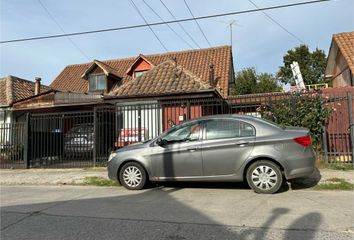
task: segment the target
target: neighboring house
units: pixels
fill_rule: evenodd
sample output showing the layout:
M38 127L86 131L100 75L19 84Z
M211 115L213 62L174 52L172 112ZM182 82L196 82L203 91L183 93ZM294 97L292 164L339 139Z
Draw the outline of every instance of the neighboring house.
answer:
M13 103L29 97L37 95L43 92L49 91L51 89L47 86L41 85L39 77L36 80L36 82L34 82L16 77L11 75L9 76L0 78L0 123L11 123L16 121L16 117L13 112Z
M326 77L332 79L332 83L333 87L354 86L354 32L346 32L342 33L334 34L332 40L331 46L329 52L326 69L325 73Z

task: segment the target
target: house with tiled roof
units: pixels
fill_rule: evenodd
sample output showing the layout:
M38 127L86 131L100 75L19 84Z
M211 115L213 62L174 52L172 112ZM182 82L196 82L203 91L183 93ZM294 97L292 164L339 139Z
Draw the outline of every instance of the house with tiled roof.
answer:
M8 123L12 122L13 116L12 110L14 102L20 101L26 98L38 95L38 94L46 92L50 90L50 87L41 84L39 78L36 79L36 83L31 81L17 77L9 75L10 76L0 78L0 123Z
M331 79L333 87L337 87L354 86L354 32L346 32L342 33L334 34L332 38L332 42L330 48L325 73L326 77Z
M100 94L109 99L142 98L151 98L172 97L176 95L185 95L197 97L208 96L214 96L227 97L231 86L234 82L234 73L231 48L230 46L221 46L212 48L165 53L165 54L140 55L136 57L110 60L103 61L95 60L89 63L69 65L58 75L50 85L53 89L60 90L85 93Z
M228 97L229 91L235 82L231 46L221 46L211 48L146 55L140 54L136 57L108 60L94 60L88 63L68 65L62 71L53 81L50 85L51 91L16 102L13 107L18 111L47 111L46 109L53 111L89 110L98 105L113 104L121 102L154 101L195 98L218 98L223 99Z

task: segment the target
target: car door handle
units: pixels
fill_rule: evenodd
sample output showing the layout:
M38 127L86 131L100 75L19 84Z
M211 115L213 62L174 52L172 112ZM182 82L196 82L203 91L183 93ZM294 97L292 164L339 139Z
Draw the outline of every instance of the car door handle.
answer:
M234 144L241 147L242 147L250 143L246 141L240 141Z

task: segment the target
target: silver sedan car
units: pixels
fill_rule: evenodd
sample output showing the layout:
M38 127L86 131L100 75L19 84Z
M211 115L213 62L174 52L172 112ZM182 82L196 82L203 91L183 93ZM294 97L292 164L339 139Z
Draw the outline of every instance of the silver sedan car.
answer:
M312 147L308 129L295 127L283 128L271 122L250 116L238 115L217 115L192 120L174 127L156 138L146 142L130 145L114 152L110 155L108 163L108 174L110 179L117 180L127 189L136 190L142 189L148 181L156 182L163 181L209 181L238 182L246 180L251 188L258 193L274 193L278 191L285 179L291 179L310 175L314 170L315 154Z

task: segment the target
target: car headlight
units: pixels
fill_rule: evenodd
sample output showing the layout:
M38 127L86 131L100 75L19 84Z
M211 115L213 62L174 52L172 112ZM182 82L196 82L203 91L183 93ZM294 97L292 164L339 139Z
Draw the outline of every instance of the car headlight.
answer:
M108 159L108 161L110 161L118 154L116 153L111 153Z

